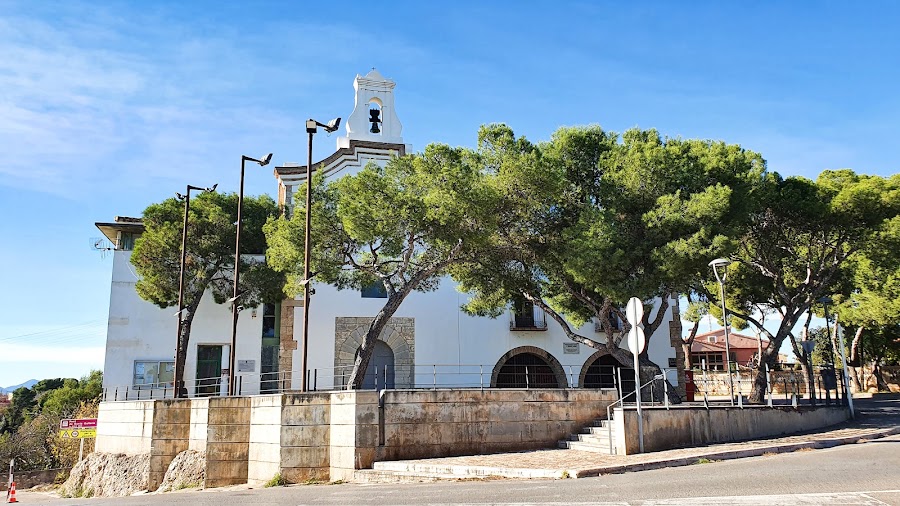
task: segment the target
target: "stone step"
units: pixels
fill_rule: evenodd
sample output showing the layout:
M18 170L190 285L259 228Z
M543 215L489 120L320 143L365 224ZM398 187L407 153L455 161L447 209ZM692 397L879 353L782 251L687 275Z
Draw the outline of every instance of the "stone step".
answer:
M382 461L373 463L373 470L360 470L355 473L354 480L365 480L374 484L378 480L399 481L425 481L471 479L482 479L492 477L519 478L543 478L556 479L564 477L564 470L554 470L523 468L508 468L481 466L427 463L423 461Z
M608 435L611 429L610 427L606 426L599 427L595 426L589 426L583 428L581 434L591 434L604 435Z
M612 454L607 443L593 443L577 441L559 441L559 447L563 449L567 449L584 451L607 454Z
M437 475L421 473L393 471L384 471L372 469L367 469L363 470L356 470L354 473L354 483L366 483L370 484L379 483L406 483L429 482L439 481L443 479L458 479L454 477L447 478L441 475Z
M594 434L578 434L574 435L570 435L568 440L574 442L582 442L592 444L602 444L608 446L610 437L609 438L609 434L604 435Z

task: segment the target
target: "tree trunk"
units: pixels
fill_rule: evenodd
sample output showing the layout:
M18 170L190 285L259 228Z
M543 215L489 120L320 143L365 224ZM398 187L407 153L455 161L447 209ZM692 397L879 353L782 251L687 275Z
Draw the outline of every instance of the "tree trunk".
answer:
M684 355L684 370L690 370L692 366L690 359L691 348L693 343L695 340L699 327L700 321L698 320L693 326L687 339L683 339L682 344L683 351Z
M881 392L886 391L891 391L884 377L879 363L881 359L876 359L873 364L873 375L876 380L876 385L877 391Z
M851 380L856 392L861 392L865 390L859 377L859 351L858 353L859 343L864 327L860 326L856 331L850 345L850 364L849 371Z
M373 352L377 340L384 328L403 301L410 290L408 289L391 295L387 302L371 322L359 351L356 357L352 371L348 380L348 388L353 389L360 389L363 385L365 374Z
M175 360L175 373L173 381L174 391L174 397L179 398L184 398L188 397L188 391L184 379L184 373L192 323L194 317L202 295L190 301L181 314L182 317L178 339Z

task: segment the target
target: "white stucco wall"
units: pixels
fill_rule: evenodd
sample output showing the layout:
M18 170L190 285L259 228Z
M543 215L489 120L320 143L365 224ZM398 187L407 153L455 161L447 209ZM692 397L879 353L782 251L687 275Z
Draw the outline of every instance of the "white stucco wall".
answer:
M423 293L413 292L402 304L394 316L415 318L415 345L416 387L429 386L436 382L438 386L481 386L478 366L482 366L484 386L489 387L493 368L501 357L510 350L524 346L533 346L545 350L559 361L569 379L569 386L577 386L578 378L585 361L598 350L578 344L579 354L564 354L563 344L574 342L567 338L559 324L547 317L547 331L510 331L508 314L494 319L466 315L458 308L468 300L468 295L456 290L456 284L447 277L436 291ZM386 298L363 298L359 291L349 290L340 291L329 285L316 284L310 314L310 349L308 357L310 370L317 369L318 388L322 389L333 375L336 322L337 317L373 317L384 305ZM675 350L669 343L670 307L663 323L650 340L649 358L663 368L667 366L669 358L675 358ZM605 340L604 334L595 332L593 322L577 330L580 334L595 340ZM294 370L300 370L302 345L294 353ZM300 340L299 324L302 320L302 308L297 308L295 317L298 324L294 339ZM299 387L299 374L294 374L294 388ZM673 373L669 379L676 381Z
M134 268L129 262L131 251L115 251L114 255L104 373L104 387L108 389L119 389L120 400L124 394L123 389L132 385L134 360L174 360L177 326L176 307L162 309L140 298L135 289L137 278ZM208 292L203 298L193 320L184 377L192 382L196 377L196 358L198 345L222 345L230 347L232 318L230 306L216 304ZM252 310L247 309L241 313L238 324L236 360L254 360L257 375L261 364L260 350L262 327L262 308L259 307L256 318L251 317ZM246 393L254 393L254 389L258 389L258 382L246 382L243 386ZM223 347L222 368L227 368L228 360L227 349ZM129 398L134 398L139 392L135 389L130 389Z

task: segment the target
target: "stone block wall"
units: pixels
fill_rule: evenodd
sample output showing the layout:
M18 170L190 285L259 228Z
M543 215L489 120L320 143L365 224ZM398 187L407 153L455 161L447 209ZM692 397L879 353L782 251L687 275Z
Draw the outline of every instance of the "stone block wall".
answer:
M506 389L384 391L383 426L383 444L377 447L376 460L396 460L537 449L551 447L559 440L587 425L596 418L605 417L606 407L617 399L615 390L549 389L544 390Z
M248 479L248 466L250 431L250 397L221 397L208 399L207 417L206 456L206 469L205 488L247 483Z
M252 484L265 483L278 473L289 482L296 483L311 480L329 480L330 450L331 393L311 393L306 394L282 394L255 396L250 398L248 458L248 482Z
M174 458L181 452L187 450L189 446L191 423L191 399L153 400L153 416L152 445L150 449L150 474L148 482L149 491L156 490L162 482L169 465Z
M310 480L329 480L330 448L331 393L308 393L306 394L287 394L282 397L283 401L281 415L280 440L280 473L285 480L292 483L298 483Z

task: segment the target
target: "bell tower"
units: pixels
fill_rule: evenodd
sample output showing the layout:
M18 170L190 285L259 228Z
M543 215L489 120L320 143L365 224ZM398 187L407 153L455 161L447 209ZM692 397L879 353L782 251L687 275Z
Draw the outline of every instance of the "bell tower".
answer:
M354 109L346 123L346 136L337 138L337 149L349 148L351 140L375 142L394 144L404 144L401 133L402 126L398 119L395 111L393 90L396 83L383 77L374 67L366 76L357 75L354 81L355 97L355 104Z

